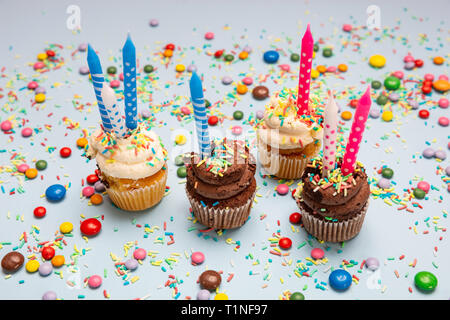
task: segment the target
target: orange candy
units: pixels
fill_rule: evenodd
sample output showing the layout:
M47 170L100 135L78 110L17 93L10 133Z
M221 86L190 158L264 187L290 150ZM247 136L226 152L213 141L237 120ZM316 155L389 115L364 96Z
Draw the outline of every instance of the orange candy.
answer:
M434 64L439 65L443 64L444 62L444 58L439 56L437 58L436 56L433 60Z
M244 51L242 51L239 55L239 59L244 60L248 57L248 52Z
M94 205L99 205L103 202L103 198L101 194L95 194L90 197L90 202Z
M345 64L339 64L338 66L338 70L342 72L346 72L348 70L348 66Z
M88 144L88 140L85 138L81 138L77 139L76 143L78 147L83 148Z
M60 266L64 265L65 261L65 257L62 255L57 255L52 258L51 262L54 267L62 267Z
M237 93L241 94L242 95L246 93L247 93L248 89L246 85L242 84L238 84L237 87Z
M164 51L163 55L166 57L172 57L173 55L173 50L170 50L168 49Z
M322 65L320 65L316 67L316 69L319 73L323 73L322 74L326 72L327 69L326 66Z
M25 176L30 179L35 179L38 174L38 173L37 169L33 168L30 168L25 171Z
M342 119L347 121L351 119L352 117L352 113L349 111L344 111L341 113L341 117Z
M449 90L450 88L450 82L446 80L438 80L434 82L433 81L433 85L432 83L434 89L440 92L445 92Z

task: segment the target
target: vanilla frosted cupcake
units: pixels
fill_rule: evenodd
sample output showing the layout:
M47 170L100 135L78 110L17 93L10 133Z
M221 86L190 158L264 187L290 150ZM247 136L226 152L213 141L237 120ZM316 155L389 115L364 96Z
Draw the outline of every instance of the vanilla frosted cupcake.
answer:
M323 132L321 125L322 120L321 113L323 108L313 101L310 101L310 115L297 115L296 97L297 90L285 88L272 96L269 103L266 107L263 120L258 126L257 130L257 134L259 161L264 169L270 174L283 179L297 179L301 177L309 160L317 155L320 151Z
M88 144L86 148L86 157L95 159L100 172L100 178L106 187L107 192L113 203L123 210L136 211L147 209L159 203L165 192L167 176L167 169L166 165L167 153L158 135L142 122L129 136L117 140L114 136L99 129L90 135Z

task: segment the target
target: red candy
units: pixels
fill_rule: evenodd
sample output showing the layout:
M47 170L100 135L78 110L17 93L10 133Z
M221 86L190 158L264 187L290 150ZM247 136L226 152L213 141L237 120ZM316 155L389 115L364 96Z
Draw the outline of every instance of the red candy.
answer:
M219 50L215 52L214 55L215 58L219 58L223 55L224 51L225 50Z
M208 124L212 126L214 126L218 123L218 119L219 120L217 116L210 116L208 119Z
M425 110L426 109L421 109L419 112L419 117L423 119L428 119L430 114L429 111Z
M418 68L422 67L424 63L423 60L420 59L416 59L414 62L416 67L420 67Z
M358 104L358 100L356 99L352 99L354 100L351 100L349 105L353 108L356 108Z
M282 238L280 238L279 243L280 248L284 249L288 249L291 248L292 244L292 243L291 239L290 239L286 237Z
M422 89L422 93L424 94L428 94L432 92L432 87L430 86L423 86Z
M48 57L54 57L55 56L55 52L52 50L47 50L46 53Z
M46 209L44 207L40 206L41 207L36 207L33 212L35 217L37 218L41 218L45 216L46 214Z
M60 151L60 155L61 157L66 158L70 157L71 153L71 149L67 147L63 147Z
M299 224L301 220L301 214L297 212L295 212L290 215L289 220L292 224Z
M92 175L87 176L86 180L88 184L94 185L92 184L95 184L98 180L99 182L99 177L95 174L90 174Z
M49 246L43 248L41 253L43 258L46 260L51 260L55 255L55 249L53 247Z
M83 234L89 236L93 236L99 233L101 229L102 225L101 225L100 221L94 218L90 218L83 221L80 226L80 229Z
M175 45L171 43L170 43L166 45L165 48L166 50L170 50L174 51L175 49Z

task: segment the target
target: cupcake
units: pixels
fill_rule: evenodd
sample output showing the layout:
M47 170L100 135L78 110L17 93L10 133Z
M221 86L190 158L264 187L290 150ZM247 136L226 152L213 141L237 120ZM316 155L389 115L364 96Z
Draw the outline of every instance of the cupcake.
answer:
M167 174L167 153L158 135L148 127L143 122L127 136L118 139L112 134L99 129L90 135L86 149L86 155L89 159L95 158L99 171L99 177L106 187L106 191L114 204L121 209L129 211L138 211L147 209L159 203L165 193Z
M357 162L352 174L344 176L341 172L341 159L336 160L336 168L330 171L327 178L322 178L322 163L321 159L313 159L307 166L296 191L294 195L302 214L302 222L307 232L320 240L331 242L340 242L349 240L356 236L360 231L367 211L370 192L367 175L362 164Z
M186 192L195 217L203 225L217 229L228 229L240 227L247 221L252 205L256 190L256 181L254 177L256 166L254 158L250 153L248 148L243 141L222 139L224 140L213 140L211 144L211 155L201 160L199 155L192 152L189 156L185 156L185 161L187 168Z
M321 148L321 143L323 132L321 125L322 118L320 114L323 109L317 104L310 102L310 114L306 115L298 115L296 103L296 90L292 89L283 89L272 96L269 103L266 107L262 122L257 125L257 140L259 160L263 168L270 174L283 179L299 179L302 175L309 160L317 155Z

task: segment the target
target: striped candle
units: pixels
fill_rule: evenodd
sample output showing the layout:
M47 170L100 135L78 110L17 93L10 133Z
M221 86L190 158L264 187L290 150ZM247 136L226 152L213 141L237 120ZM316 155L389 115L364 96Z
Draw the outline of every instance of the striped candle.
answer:
M301 55L299 76L298 93L297 101L298 115L309 114L309 97L311 77L311 73L313 52L314 42L310 29L310 25L308 23L307 29L302 39L301 50Z
M362 139L363 134L368 116L371 104L370 89L370 85L362 96L359 100L354 116L354 118L347 145L345 154L342 161L341 170L344 176L348 175L353 173L357 155Z
M136 50L134 45L131 39L129 33L122 50L123 58L124 91L125 111L125 120L127 128L132 130L137 127L137 102L136 79Z
M87 60L91 76L96 97L103 126L104 131L111 132L112 126L107 110L106 110L101 97L101 91L104 82L104 78L99 58L98 56L90 45L88 45L88 49Z
M327 177L329 172L335 168L336 150L337 127L338 119L338 108L331 92L328 90L328 102L325 108L324 113L324 121L323 125L324 135L323 141L324 145L322 164L323 162L322 173L322 177Z
M101 91L101 97L103 101L106 110L107 110L110 117L112 128L118 138L121 138L125 136L127 131L122 118L122 113L117 105L117 101L115 93L113 89L109 85L104 85Z
M192 72L192 75L190 81L190 86L191 100L193 107L197 133L199 144L200 153L203 158L210 155L210 144L208 126L205 102L203 94L203 90L201 81L196 72Z

